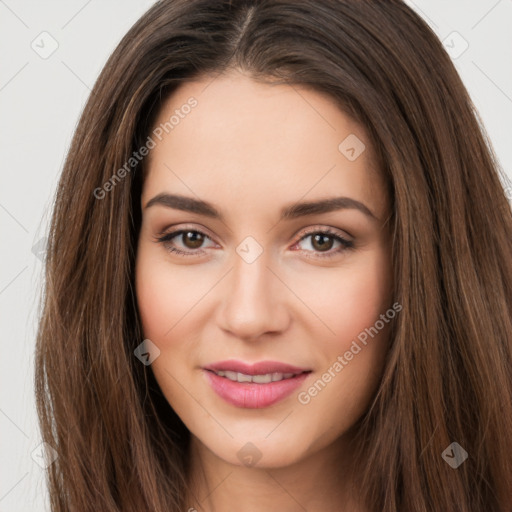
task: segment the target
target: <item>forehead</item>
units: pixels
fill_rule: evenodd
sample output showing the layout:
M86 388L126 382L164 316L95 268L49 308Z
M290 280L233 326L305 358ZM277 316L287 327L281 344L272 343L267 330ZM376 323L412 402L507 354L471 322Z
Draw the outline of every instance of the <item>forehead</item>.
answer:
M349 195L370 204L373 211L379 215L385 210L386 203L381 176L374 163L373 150L363 127L340 110L332 98L313 90L295 85L258 83L240 71L221 75L206 76L194 81L181 84L164 103L157 117L153 132L159 129L155 147L150 152L143 196L146 200L163 191L180 192L217 199L220 205L234 199L248 207L271 202L279 203L337 195Z

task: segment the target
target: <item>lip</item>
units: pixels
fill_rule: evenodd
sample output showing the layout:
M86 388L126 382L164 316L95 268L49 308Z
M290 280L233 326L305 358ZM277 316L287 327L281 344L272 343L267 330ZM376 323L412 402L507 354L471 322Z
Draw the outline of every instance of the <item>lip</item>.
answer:
M286 398L301 385L311 372L311 370L283 363L271 361L264 361L253 364L249 364L234 360L229 360L202 367L203 373L208 383L216 394L230 404L240 408L259 409L268 407ZM298 374L290 378L263 384L258 383L236 382L224 377L219 376L213 371L232 371L252 375L272 373L293 373Z
M311 371L309 368L302 368L284 363L273 361L263 361L251 364L236 360L227 360L214 363L204 367L202 369L216 371L233 371L249 375L254 375L272 373L299 373Z

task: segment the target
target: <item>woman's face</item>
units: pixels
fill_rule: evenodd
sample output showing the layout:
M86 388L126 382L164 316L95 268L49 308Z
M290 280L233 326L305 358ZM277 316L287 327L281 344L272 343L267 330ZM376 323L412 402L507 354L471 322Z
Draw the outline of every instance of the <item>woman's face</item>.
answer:
M153 343L152 370L167 400L191 432L193 441L206 453L229 463L276 467L303 460L341 439L365 411L378 385L387 347L391 300L390 234L382 227L388 206L384 183L373 165L372 149L363 128L340 111L329 97L298 86L270 85L255 82L242 73L234 72L183 84L165 103L153 130L148 172L141 199L143 216L136 263L136 291L145 337Z

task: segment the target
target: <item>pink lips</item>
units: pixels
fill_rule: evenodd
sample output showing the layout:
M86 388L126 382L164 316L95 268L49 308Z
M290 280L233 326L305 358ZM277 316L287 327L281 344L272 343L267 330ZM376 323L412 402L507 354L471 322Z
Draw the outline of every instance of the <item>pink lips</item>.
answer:
M213 390L223 399L234 406L244 408L264 408L284 399L300 386L307 377L311 370L278 362L268 361L262 361L251 365L237 360L227 360L203 367L203 372ZM228 378L217 375L214 371L230 371L252 376L276 373L288 374L292 373L294 376L277 381L267 383L237 382L233 381Z

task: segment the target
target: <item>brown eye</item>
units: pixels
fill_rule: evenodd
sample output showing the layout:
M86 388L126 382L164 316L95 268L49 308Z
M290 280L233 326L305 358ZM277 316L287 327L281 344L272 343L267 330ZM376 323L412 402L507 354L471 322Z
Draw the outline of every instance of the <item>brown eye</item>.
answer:
M204 235L196 231L186 231L181 234L183 244L187 248L191 249L195 249L200 248L204 241Z
M155 241L162 244L167 251L182 256L199 256L205 253L204 249L210 248L215 245L209 236L197 230L187 229L183 229L174 231L155 238ZM212 244L209 246L204 244L209 241Z
M326 251L330 250L333 246L334 242L334 238L332 235L328 235L320 233L316 233L312 238L312 246L315 250L322 251Z
M339 233L329 228L325 229L318 229L307 232L299 241L296 245L304 252L307 257L314 258L326 258L333 257L354 248L354 242L345 238Z

